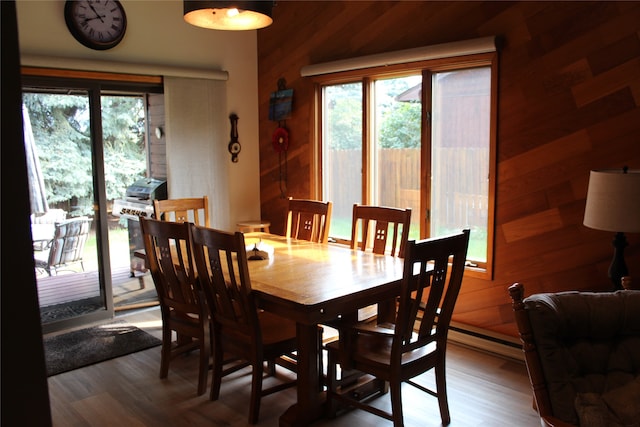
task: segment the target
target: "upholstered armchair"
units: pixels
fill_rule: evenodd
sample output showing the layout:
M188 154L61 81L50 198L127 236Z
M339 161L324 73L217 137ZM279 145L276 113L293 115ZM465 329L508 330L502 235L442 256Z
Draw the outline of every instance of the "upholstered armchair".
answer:
M542 426L582 426L595 427L640 426L640 291L626 290L614 292L567 292L536 294L524 299L524 287L518 283L509 288L516 320L522 342L528 371L534 395L534 404L540 415Z

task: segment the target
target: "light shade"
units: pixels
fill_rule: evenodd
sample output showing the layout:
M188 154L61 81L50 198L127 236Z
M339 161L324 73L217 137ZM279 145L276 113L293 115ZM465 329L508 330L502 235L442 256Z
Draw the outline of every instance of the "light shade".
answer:
M273 21L272 14L273 1L188 1L184 0L184 18L186 22L195 26L211 29L224 30L251 30L263 28L270 25Z
M584 225L594 229L615 232L640 232L640 170L607 169L609 170L591 170L590 175L584 219Z

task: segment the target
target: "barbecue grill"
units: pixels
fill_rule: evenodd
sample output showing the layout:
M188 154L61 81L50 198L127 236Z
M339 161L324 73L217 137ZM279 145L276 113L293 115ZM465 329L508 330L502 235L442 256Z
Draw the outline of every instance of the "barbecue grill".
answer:
M167 184L166 180L151 178L145 178L137 181L127 188L124 198L114 200L112 215L127 219L131 272L131 277L134 277L136 271L146 272L146 268L143 261L133 255L136 251L144 249L144 245L139 222L139 217L150 218L154 218L154 213L153 200L163 200L167 199Z

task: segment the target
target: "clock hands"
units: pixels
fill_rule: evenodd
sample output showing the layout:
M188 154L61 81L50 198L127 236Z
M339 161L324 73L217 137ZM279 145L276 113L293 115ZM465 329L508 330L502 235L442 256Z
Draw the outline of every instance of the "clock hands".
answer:
M100 19L102 23L104 23L103 16L102 16L99 14L91 3L89 3L89 6L94 13L96 14L96 18L94 18L86 19L85 22L90 20L93 19Z
M103 16L98 16L84 19L83 23L84 22L93 21L91 20L99 19L103 22L105 21L101 18L103 18L107 15L101 15Z

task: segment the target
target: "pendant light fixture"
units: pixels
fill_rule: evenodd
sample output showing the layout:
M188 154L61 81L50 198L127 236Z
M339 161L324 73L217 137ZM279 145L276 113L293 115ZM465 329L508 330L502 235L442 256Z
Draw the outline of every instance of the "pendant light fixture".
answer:
M250 30L263 28L268 26L273 22L272 17L272 8L275 1L200 1L196 0L190 1L184 0L184 18L186 22L195 26L211 29L224 30Z

